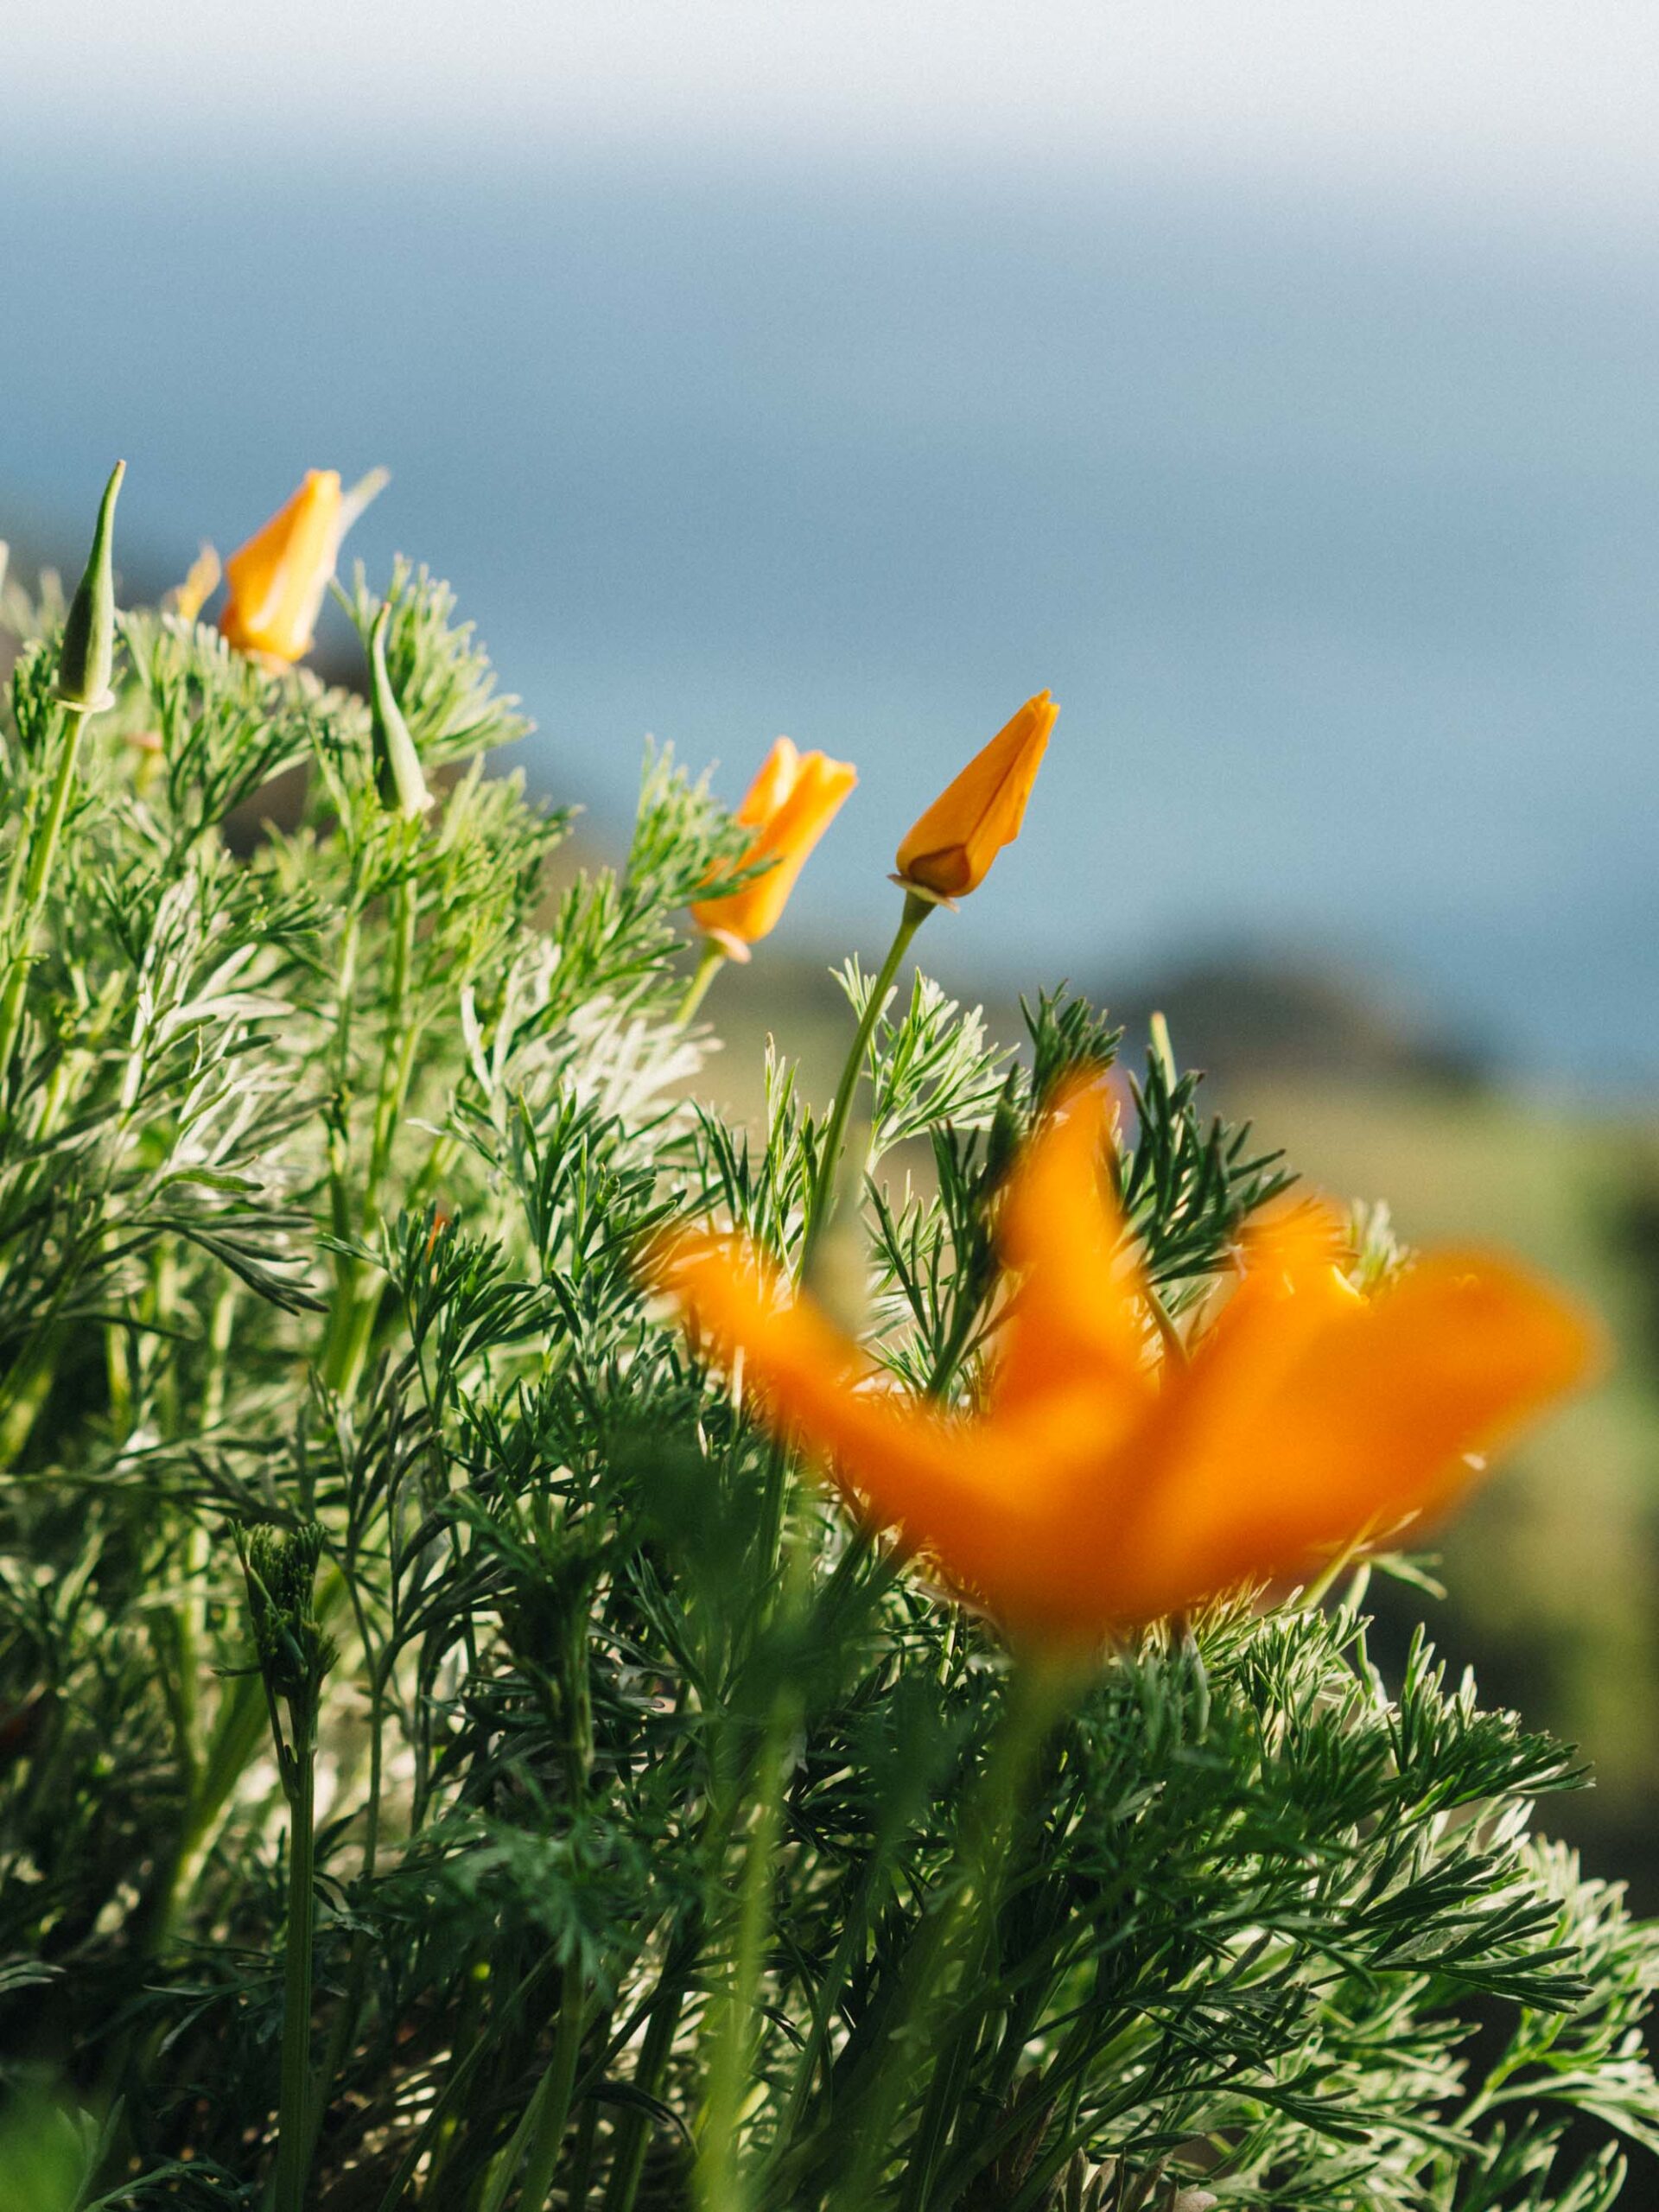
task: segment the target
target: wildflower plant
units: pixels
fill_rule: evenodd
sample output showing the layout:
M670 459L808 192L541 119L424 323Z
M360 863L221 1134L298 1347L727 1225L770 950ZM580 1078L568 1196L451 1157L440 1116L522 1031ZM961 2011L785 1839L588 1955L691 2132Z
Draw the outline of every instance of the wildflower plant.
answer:
M0 1103L0 2202L25 2207L572 2212L1196 2212L1210 2203L1349 2212L1607 2212L1630 2151L1659 2147L1659 2096L1640 2042L1659 1942L1532 1827L1533 1803L1582 1779L1573 1756L1451 1679L1421 1637L1389 1681L1369 1646L1365 1595L1390 1518L1456 1485L1472 1452L1583 1364L1577 1317L1492 1262L1410 1264L1348 1242L1268 1248L1318 1303L1313 1363L1273 1383L1316 1510L1287 1515L1271 1430L1238 1410L1283 1337L1242 1306L1289 1171L1205 1112L1164 1036L1107 1114L1119 1039L1107 1015L1063 993L1034 999L1017 1053L931 983L847 968L849 1075L822 1111L785 1053L771 1061L762 1125L735 1128L696 1099L710 1033L686 1017L699 906L745 893L754 832L663 753L649 759L626 861L550 877L569 819L486 763L526 729L442 585L408 566L344 594L364 649L367 700L296 666L339 540L338 481L316 479L254 546L275 578L305 521L309 566L282 579L283 637L251 645L247 561L228 626L198 622L207 568L175 609L119 615L108 677L76 692L90 623L8 592L15 654L0 737L6 1036ZM1154 1424L1254 1327L1211 1485L1281 1518L1272 1545L1155 1579L1143 1529L1075 1517L1046 1615L1040 1557L1006 1605L1001 1551L861 1453L858 1421L973 1440L1007 1393L1011 1318L1047 1246L1083 1227L1045 1352L1060 1384L1099 1351L1065 1334L1109 1324L1118 1389ZM679 1238L765 1271L775 1291L713 1342L654 1287ZM1022 808L1053 715L1037 702L960 830L975 889ZM1437 1296L1434 1447L1421 1345L1332 1414L1317 1384ZM787 1394L774 1332L810 1296L836 1345L829 1392ZM298 817L232 849L226 823L283 770L304 770ZM1088 1132L1059 1210L1032 1203L1047 1146ZM1508 1380L1465 1325L1484 1294ZM1041 1489L1052 1454L1008 1458L1008 1481ZM1106 1447L1104 1398L1088 1400L1083 1442ZM107 507L88 590L109 591ZM1332 1522L1318 1457L1352 1493Z

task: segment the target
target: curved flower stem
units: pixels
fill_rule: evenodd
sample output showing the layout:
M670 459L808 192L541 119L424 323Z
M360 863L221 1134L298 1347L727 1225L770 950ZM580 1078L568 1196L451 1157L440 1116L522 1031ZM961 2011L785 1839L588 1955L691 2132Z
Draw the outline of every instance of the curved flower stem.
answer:
M804 1277L832 1209L837 1173L852 1103L875 1025L912 938L935 903L907 890L899 925L882 966L870 989L824 1128L807 1208L799 1271Z
M715 939L708 938L675 1018L677 1027L685 1027L696 1014L715 976L727 957Z

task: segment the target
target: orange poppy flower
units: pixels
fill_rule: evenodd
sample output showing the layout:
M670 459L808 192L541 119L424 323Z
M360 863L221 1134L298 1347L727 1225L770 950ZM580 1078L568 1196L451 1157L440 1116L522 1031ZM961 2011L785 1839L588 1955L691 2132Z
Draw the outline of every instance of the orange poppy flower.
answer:
M1373 1299L1357 1297L1333 1265L1338 1224L1320 1208L1281 1217L1246 1237L1239 1285L1190 1357L1155 1357L1144 1284L1098 1172L1110 1104L1098 1086L1074 1089L1042 1124L1009 1181L999 1237L1011 1290L982 1412L970 1416L907 1394L752 1251L728 1237L681 1234L653 1254L650 1271L724 1362L738 1357L763 1421L797 1440L840 1487L1020 1632L1052 1641L1085 1638L1185 1609L1239 1583L1299 1572L1334 1548L1444 1507L1476 1477L1483 1456L1584 1376L1592 1359L1593 1332L1555 1292L1497 1258L1447 1254L1424 1259Z
M1001 849L1019 836L1028 798L1059 710L1046 690L1030 698L920 817L900 844L896 859L896 880L906 887L942 900L963 895L978 887Z
M183 581L173 588L163 601L163 607L187 624L195 624L202 607L217 588L223 573L218 554L210 543L203 542Z
M694 904L690 912L699 928L731 957L747 960L748 945L766 937L777 924L804 863L858 780L854 766L816 751L802 754L787 737L779 737L736 812L735 820L755 832L738 864L742 867L773 863L729 895Z
M293 664L308 652L323 598L335 571L340 547L350 526L387 480L385 471L376 471L345 494L338 471L311 470L289 501L224 564L229 595L219 621L221 632L234 648L283 664Z

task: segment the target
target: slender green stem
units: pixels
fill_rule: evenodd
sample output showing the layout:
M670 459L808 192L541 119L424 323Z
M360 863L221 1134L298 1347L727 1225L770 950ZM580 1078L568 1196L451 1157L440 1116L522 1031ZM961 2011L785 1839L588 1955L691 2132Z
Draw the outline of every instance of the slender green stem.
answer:
M696 1955L701 1921L696 1916L683 1938L671 1942L634 2077L636 2088L649 2098L657 2095L679 2021L688 1986L689 1969ZM601 2212L633 2212L650 2143L651 2124L645 2109L631 2106L620 2120L612 2164Z
M804 1224L800 1267L803 1276L833 1209L836 1178L853 1100L874 1027L912 940L934 904L912 892L906 892L899 925L880 970L870 989L823 1133Z
M799 1711L798 1697L781 1694L774 1700L753 1771L758 1786L739 1891L734 1954L708 2075L705 2120L701 2131L694 2186L696 2202L703 2212L735 2212L743 2201L740 2190L739 2136L755 2044L756 1999L771 1912L783 1806L782 1757Z
M337 2079L356 2037L365 2000L372 1960L370 1936L362 1925L353 1932L344 1989L329 2031L311 2094L308 2158L314 2158L325 2113ZM384 1779L384 1748L387 1660L369 1656L362 1612L353 1589L352 1595L369 1662L370 1750L363 1854L357 1885L365 1899L370 1896L377 1864Z
M369 1235L380 1219L379 1192L390 1165L411 1078L416 1036L409 1020L409 995L416 938L418 893L413 877L406 875L397 886L395 897L388 1013L360 1212L361 1233ZM346 1257L340 1263L334 1307L323 1363L325 1378L334 1389L349 1395L361 1373L380 1305L379 1284L365 1288L363 1263ZM336 1195L336 1234L347 1233L339 1224L342 1207ZM343 1190L343 1176L334 1177L337 1194Z
M389 1166L411 1071L413 1042L408 1022L410 986L416 939L418 892L412 876L406 875L397 885L394 912L393 959L387 1029L376 1103L372 1141L365 1197L365 1224L377 1217L379 1187Z
M10 1469L21 1455L54 1384L63 1335L61 1327L40 1328L0 1385L0 1469Z
M32 844L25 823L14 845L7 870L3 893L0 897L0 945L9 941L21 895L24 874L31 856Z
M440 1135L432 1142L425 1161L410 1185L404 1203L411 1213L423 1207L439 1190L454 1164L459 1147L454 1137Z
M851 2157L830 2202L831 2212L861 2212L874 2200L881 2175L894 2156L895 2136L918 2068L929 2055L942 2056L931 2032L948 1985L962 1988L1000 1904L1006 1866L1033 1768L1075 1675L1064 1661L1038 1651L1017 1660L1004 1712L964 1820L950 1890L919 1929L905 1963L894 2011L839 2108ZM924 2019L931 2024L925 2043L918 2031Z
M714 977L727 957L717 941L711 938L705 939L702 952L676 1016L677 1025L683 1027L689 1024L699 1008Z
M377 2212L392 2212L401 2204L423 2159L430 2153L434 2161L423 2186L431 2190L449 2146L458 2137L457 2108L486 2057L495 2055L495 2045L490 2037L478 2032L479 2022L462 2012L455 2047L465 2053L449 2075L433 2107L416 2133L378 2206ZM515 1987L503 2009L502 2019L509 2019L540 1991L543 1978L553 1971L552 1956L546 1955Z
M804 1699L798 1669L785 1656L804 1631L811 1574L811 1554L798 1527L789 1547L771 1623L775 1634L781 1632L780 1649L759 1745L750 1758L733 1760L733 1792L715 1827L710 1868L723 1888L725 1852L747 1813L742 1861L729 1936L717 1947L731 1961L722 1993L709 2009L710 2045L692 2195L701 2212L738 2212L750 2196L753 2177L743 2173L741 2158L742 2118L752 2081L760 2012L760 1988L772 1920L791 1746L801 1720Z
M306 2185L310 2162L311 2029L313 1970L315 1732L308 1719L298 1728L289 1761L288 1789L291 1827L277 2152L271 2204L273 2212L305 2212Z
M581 2104L575 2142L573 2149L566 2187L566 2212L585 2212L590 2191L601 2106L598 2096L588 2096ZM602 2042L607 2035L609 2024L607 2019L599 2022L598 2033Z
M1167 1358L1179 1366L1185 1366L1187 1357L1186 1346L1160 1294L1148 1284L1144 1295Z
M0 1099L6 1094L21 1025L29 971L35 925L48 887L72 787L86 714L84 709L65 706L65 729L45 817L33 838L22 892L22 916L21 940L11 957L0 1003ZM16 919L13 883L8 883L5 920L9 924Z
M586 1999L579 1967L574 1961L563 1969L561 2002L553 2054L516 2132L493 2171L479 2212L501 2212L522 2158L525 2175L518 2197L519 2212L544 2212L567 2124L586 2019Z
M327 1147L332 1232L342 1240L350 1235L351 1214L349 1191L349 1109L352 1035L355 1001L357 961L362 918L355 906L347 914L342 929L335 996L333 1089L334 1096L329 1119Z
M227 1278L217 1292L210 1313L207 1336L207 1357L200 1386L199 1421L201 1434L210 1435L223 1417L227 1365L237 1302L236 1281Z
M796 2059L793 2080L775 2133L772 2155L775 2161L791 2145L798 2142L809 2099L821 2076L827 2082L831 2053L830 2028L836 2017L846 1980L868 1936L870 1902L892 1859L893 1845L878 1840L860 1875L856 1902L844 1916L836 1948L815 1997L813 2024Z

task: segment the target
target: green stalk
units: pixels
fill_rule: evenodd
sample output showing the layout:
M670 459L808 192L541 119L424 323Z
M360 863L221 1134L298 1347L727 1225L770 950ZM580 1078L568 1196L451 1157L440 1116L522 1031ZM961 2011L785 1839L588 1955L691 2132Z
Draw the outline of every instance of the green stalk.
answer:
M671 1943L635 2073L635 2086L647 2096L656 2096L677 2028L688 1986L688 1970L696 1955L697 1921L694 1918L688 1939ZM633 2212L650 2143L651 2122L645 2110L631 2106L619 2122L611 2171L601 2212Z
M310 2039L313 1979L315 1727L308 1714L296 1732L287 1781L291 1826L277 2150L270 2212L304 2212L310 2156Z
M736 2212L741 2204L738 2134L755 2040L754 2003L771 1912L776 1855L782 1824L781 1757L795 1702L780 1698L774 1701L757 1764L762 1792L747 1849L739 1898L736 1948L721 2024L709 2068L705 2121L701 2131L694 2185L696 2203L706 2212Z
M0 1386L0 1469L10 1469L22 1452L54 1381L62 1331L53 1328L39 1330Z
M371 1961L370 1938L361 1926L353 1932L344 1992L332 2024L311 2096L308 2144L308 2164L314 2158L322 2122L335 2082L354 2042L366 1996ZM362 1862L357 1884L365 1897L369 1895L377 1864L383 1783L386 1662L370 1662L370 1763ZM353 1600L361 1630L362 1616L353 1591Z
M823 1132L820 1152L808 1204L799 1271L804 1277L832 1211L837 1173L853 1099L875 1025L904 957L916 932L933 908L933 902L907 890L899 924L882 966L870 990Z
M388 1168L406 1093L412 1059L413 1039L407 1028L409 989L416 938L418 893L413 877L405 874L397 886L394 914L393 960L386 1039L376 1103L372 1141L365 1198L365 1221L377 1217L379 1185Z
M350 1084L350 1052L355 997L358 951L360 936L360 913L354 908L347 914L342 931L335 998L335 1027L333 1049L334 1105L328 1131L327 1149L332 1232L342 1239L349 1235L351 1218L348 1184L349 1147L346 1125Z
M20 945L11 959L0 1005L0 1099L6 1094L21 1025L29 971L34 930L48 888L72 788L87 709L64 704L65 726L58 764L44 819L32 842L22 890L22 924ZM9 894L8 909L14 905ZM9 911L8 922L16 917Z
M844 1917L830 1965L816 1993L813 2023L797 2058L791 2086L774 2137L774 2161L790 2145L798 2141L810 2096L821 2072L827 2081L832 2054L829 2033L856 1953L867 1939L870 1923L869 1905L878 1879L888 1864L891 1853L877 1847L861 1874L857 1897Z
M563 1969L561 2001L553 2054L515 2133L492 2172L479 2212L502 2212L521 2159L524 2162L524 2177L518 2198L519 2212L544 2212L568 2120L586 2019L586 2001L579 1968L574 1961Z
M584 2212L589 2196L601 2107L599 2098L590 2095L583 2101L566 2187L566 2212ZM599 2033L601 2042L607 2037L609 2023L607 2019L599 2023Z
M894 2016L885 2027L837 2113L838 2131L852 2146L851 2164L830 2200L830 2212L867 2212L894 2151L894 2138L915 2078L918 2050L933 2050L935 2041L918 2033L922 2021L933 2022L953 1980L960 1987L998 1910L1007 1863L1031 1773L1073 1675L1065 1664L1039 1651L1017 1660L1007 1702L964 1824L950 1894L923 1923L906 1959Z
M448 2145L456 2138L456 2108L493 2045L489 2037L477 2033L478 2021L463 2010L455 2046L467 2053L454 2068L437 2098L408 2148L390 2184L379 2201L375 2212L392 2212L402 2202L423 2158L432 2152L434 2161L423 2186L432 2194ZM551 1956L545 1955L522 1980L501 2009L501 2019L510 2019L540 1987L543 1977L552 1970Z
M23 877L33 850L33 842L27 834L21 834L15 842L7 870L3 894L0 899L0 944L9 941L21 896Z
M760 1743L752 1760L739 1770L734 1806L752 1808L738 1892L731 1966L722 2002L713 2011L714 2031L693 2185L694 2200L702 2212L739 2212L749 2194L749 2178L740 2171L739 2133L755 2052L760 1986L772 1917L785 1789L785 1752L801 1719L804 1698L791 1668L785 1666L772 1695ZM787 1553L777 1614L798 1632L804 1611L810 1567L806 1545L798 1536ZM711 1865L717 1877L735 1822L727 1812L719 1822Z
M331 1232L338 1241L349 1240L353 1229L350 1173L351 1052L362 917L353 881L353 902L343 924L336 982L334 1035L333 1042L334 1094L327 1138ZM335 1288L321 1359L325 1375L332 1376L336 1363L344 1363L344 1316L353 1309L357 1278L357 1262L341 1252L334 1259Z
M433 1198L453 1166L459 1148L453 1138L442 1135L434 1138L425 1161L409 1185L405 1204L411 1212L418 1211Z
M289 1819L289 1878L284 1950L284 1992L276 2158L264 2199L269 2212L304 2212L311 2157L311 2032L315 1900L315 1770L321 1688L337 1653L317 1617L315 1584L324 1537L320 1524L305 1522L289 1535L264 1523L233 1529L245 1582L257 1671L238 1677L238 1688L257 1680L261 1688ZM226 1732L222 1715L214 1749Z
M677 1026L683 1027L689 1024L697 1011L715 976L726 957L718 943L711 938L705 939L700 957L676 1016Z
M408 1021L410 985L416 936L418 893L413 879L406 875L396 887L390 1000L361 1211L361 1230L365 1237L379 1221L379 1189L390 1166L412 1072L416 1038ZM360 1376L379 1309L380 1289L364 1290L362 1263L346 1258L341 1262L323 1368L326 1381L334 1390L349 1396Z

